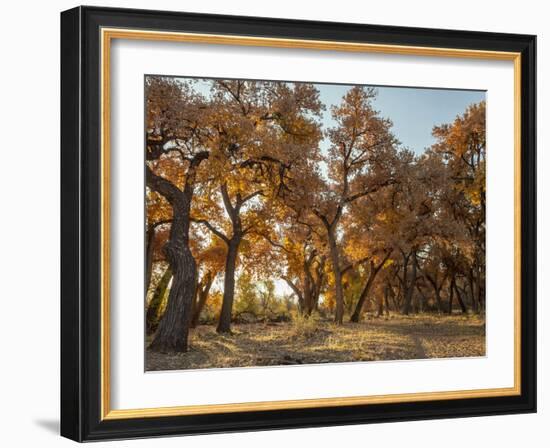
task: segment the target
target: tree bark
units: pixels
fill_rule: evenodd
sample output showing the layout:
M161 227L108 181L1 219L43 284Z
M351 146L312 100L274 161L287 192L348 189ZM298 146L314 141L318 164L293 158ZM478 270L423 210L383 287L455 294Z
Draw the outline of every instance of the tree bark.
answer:
M411 255L412 257L412 261L411 278L409 283L407 277L407 270L404 274L405 288L405 294L403 310L403 314L407 315L410 313L414 288L416 281L417 272L416 253L414 250Z
M204 279L199 286L196 293L196 299L195 304L193 308L191 323L191 328L195 328L198 324L201 313L206 303L209 293L212 284L216 274L212 274L209 270Z
M150 223L147 227L146 236L146 261L145 284L145 294L146 296L149 289L151 278L152 273L153 257L153 244L155 235L156 227Z
M389 257L389 252L382 261L376 266L372 260L370 263L370 269L369 276L364 288L361 293L354 311L351 317L350 316L350 321L355 323L359 322L361 315L363 310L364 304L376 277L378 273L382 267Z
M173 275L172 284L169 295L166 310L160 322L150 349L161 352L186 352L188 348L188 336L191 319L192 306L195 294L196 280L196 263L189 246L190 212L193 195L195 175L195 169L202 161L208 157L208 153L203 152L196 154L191 162L187 172L183 191L163 177L156 175L146 163L146 180L149 187L164 196L172 206L173 218L168 241L164 247L164 252Z
M160 318L161 318L160 313L164 300L167 288L172 278L172 273L170 268L168 267L163 274L156 287L151 300L147 309L146 318L146 328L147 334L152 334L157 329Z
M160 322L155 338L149 347L153 350L164 352L170 351L185 352L188 348L188 335L191 318L192 305L195 293L196 263L189 247L189 241L188 237L189 225L190 195L185 195L176 200L173 206L174 210L174 220L171 228L169 240L164 249L167 258L173 273L173 279L168 300L166 311Z
M331 228L327 229L330 251L331 260L333 268L333 274L335 278L335 296L336 302L335 319L335 323L339 325L343 325L344 307L343 293L342 282L342 278L338 250L336 242L336 237L334 234L334 230Z
M235 280L235 269L239 246L242 238L238 232L229 241L225 267L223 300L218 325L216 329L217 333L231 333L231 327L232 309L234 300Z
M454 288L454 273L451 277L451 280L449 286L449 303L448 314L451 315L453 311Z
M458 302L462 313L467 313L467 309L463 301L459 290L456 284L456 279L453 279L453 283L455 290Z
M156 231L159 226L170 223L171 219L167 220L163 220L155 223L151 223L147 226L146 237L146 262L145 285L145 294L147 294L150 283L152 273L153 259L153 253L154 239L156 235Z
M473 269L474 268L470 267L467 278L468 279L468 283L469 295L471 299L471 301L472 311L477 314L479 311L479 303L478 303L476 295L474 291L474 278Z

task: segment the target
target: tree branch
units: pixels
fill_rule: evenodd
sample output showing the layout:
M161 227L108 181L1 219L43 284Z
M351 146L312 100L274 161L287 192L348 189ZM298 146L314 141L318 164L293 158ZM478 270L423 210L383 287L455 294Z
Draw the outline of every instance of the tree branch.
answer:
M301 292L287 276L282 276L281 278L284 280L297 296L301 302L302 300L303 302L303 297Z
M148 164L146 164L146 182L148 187L165 197L167 201L171 204L175 202L178 196L182 194L182 191L171 182L159 175L155 174Z
M197 219L191 218L191 221L200 224L202 224L208 228L211 232L222 240L227 244L229 244L229 238L220 231L210 224L207 220L201 219Z

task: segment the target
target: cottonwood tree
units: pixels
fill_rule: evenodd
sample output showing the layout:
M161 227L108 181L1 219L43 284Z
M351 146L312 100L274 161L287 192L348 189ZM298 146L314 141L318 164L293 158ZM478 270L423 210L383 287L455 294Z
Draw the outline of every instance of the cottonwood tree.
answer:
M325 269L327 256L326 245L318 229L310 223L298 220L291 209L285 209L286 213L287 224L277 226L277 231L269 236L263 235L276 251L278 260L283 260L284 264L278 263L274 268L274 272L282 278L296 296L299 312L308 318L318 308L320 296L325 283Z
M394 183L396 179L393 161L395 157L397 141L390 130L392 124L389 120L382 118L374 108L372 103L376 95L376 89L357 86L350 89L343 98L341 103L332 109L332 118L337 124L326 132L330 142L330 147L326 162L330 168L324 190L319 193L310 208L324 228L329 249L334 285L334 294L336 303L335 320L337 324L343 324L344 308L344 298L342 280L339 240L339 228L342 217L347 208L358 200Z
M224 297L217 332L221 333L230 332L235 289L235 276L241 242L260 225L264 225L275 197L285 192L288 173L292 170L299 170L302 163L316 151L320 135L316 119L321 108L317 91L311 84L245 81L214 81L211 92L212 102L209 119L215 133L210 143L213 155L209 160L211 180L196 211L195 222L203 225L228 246L224 277Z
M189 84L168 78L156 77L147 77L146 83L146 184L148 189L162 195L172 208L172 219L169 239L163 248L173 276L166 310L160 322L150 348L159 351L187 351L189 327L191 320L191 310L196 286L196 264L189 245L190 211L198 170L201 163L208 158L209 153L204 144L206 126L204 122L205 99L193 91Z
M393 252L395 236L391 227L386 225L385 216L386 205L384 191L380 190L372 194L371 197L358 199L349 210L348 214L343 219L345 230L344 251L351 262L344 270L355 270L359 268L364 271L363 282L353 310L350 314L350 322L359 322L366 302L373 287L377 276L389 259Z
M446 191L446 202L456 220L466 226L469 238L469 245L463 244L463 252L473 260L466 274L472 291L472 299L475 312L484 308L483 296L485 280L485 233L486 190L485 181L486 163L485 159L486 151L486 106L484 101L469 107L463 115L457 117L453 123L434 127L433 134L437 141L432 147L433 152L441 155L446 164L454 187Z

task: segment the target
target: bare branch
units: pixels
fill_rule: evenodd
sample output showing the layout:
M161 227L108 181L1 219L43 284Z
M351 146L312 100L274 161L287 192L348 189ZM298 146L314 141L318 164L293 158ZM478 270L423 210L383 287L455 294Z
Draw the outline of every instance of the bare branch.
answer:
M229 244L229 238L219 230L217 229L211 224L206 220L202 219L197 219L191 218L191 221L200 224L202 224L208 228L211 232L222 240L227 244Z

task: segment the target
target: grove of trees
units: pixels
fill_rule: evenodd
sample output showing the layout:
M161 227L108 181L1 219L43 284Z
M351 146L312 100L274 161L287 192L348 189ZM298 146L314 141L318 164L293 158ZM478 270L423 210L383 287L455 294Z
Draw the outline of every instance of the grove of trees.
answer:
M325 109L316 84L233 80L188 80L149 75L146 79L146 309L147 331L152 335L151 350L187 352L190 329L202 324L216 325L217 333L231 333L232 324L247 315L255 319L288 320L294 311L306 319L314 313L337 325L360 321L367 312L373 315L432 313L484 313L485 304L485 102L470 105L454 122L433 127L434 144L419 155L403 147L392 132L392 122L375 109L376 88L352 85L337 105L330 108L333 126L324 129L322 118ZM287 285L284 297L277 293L277 284Z

